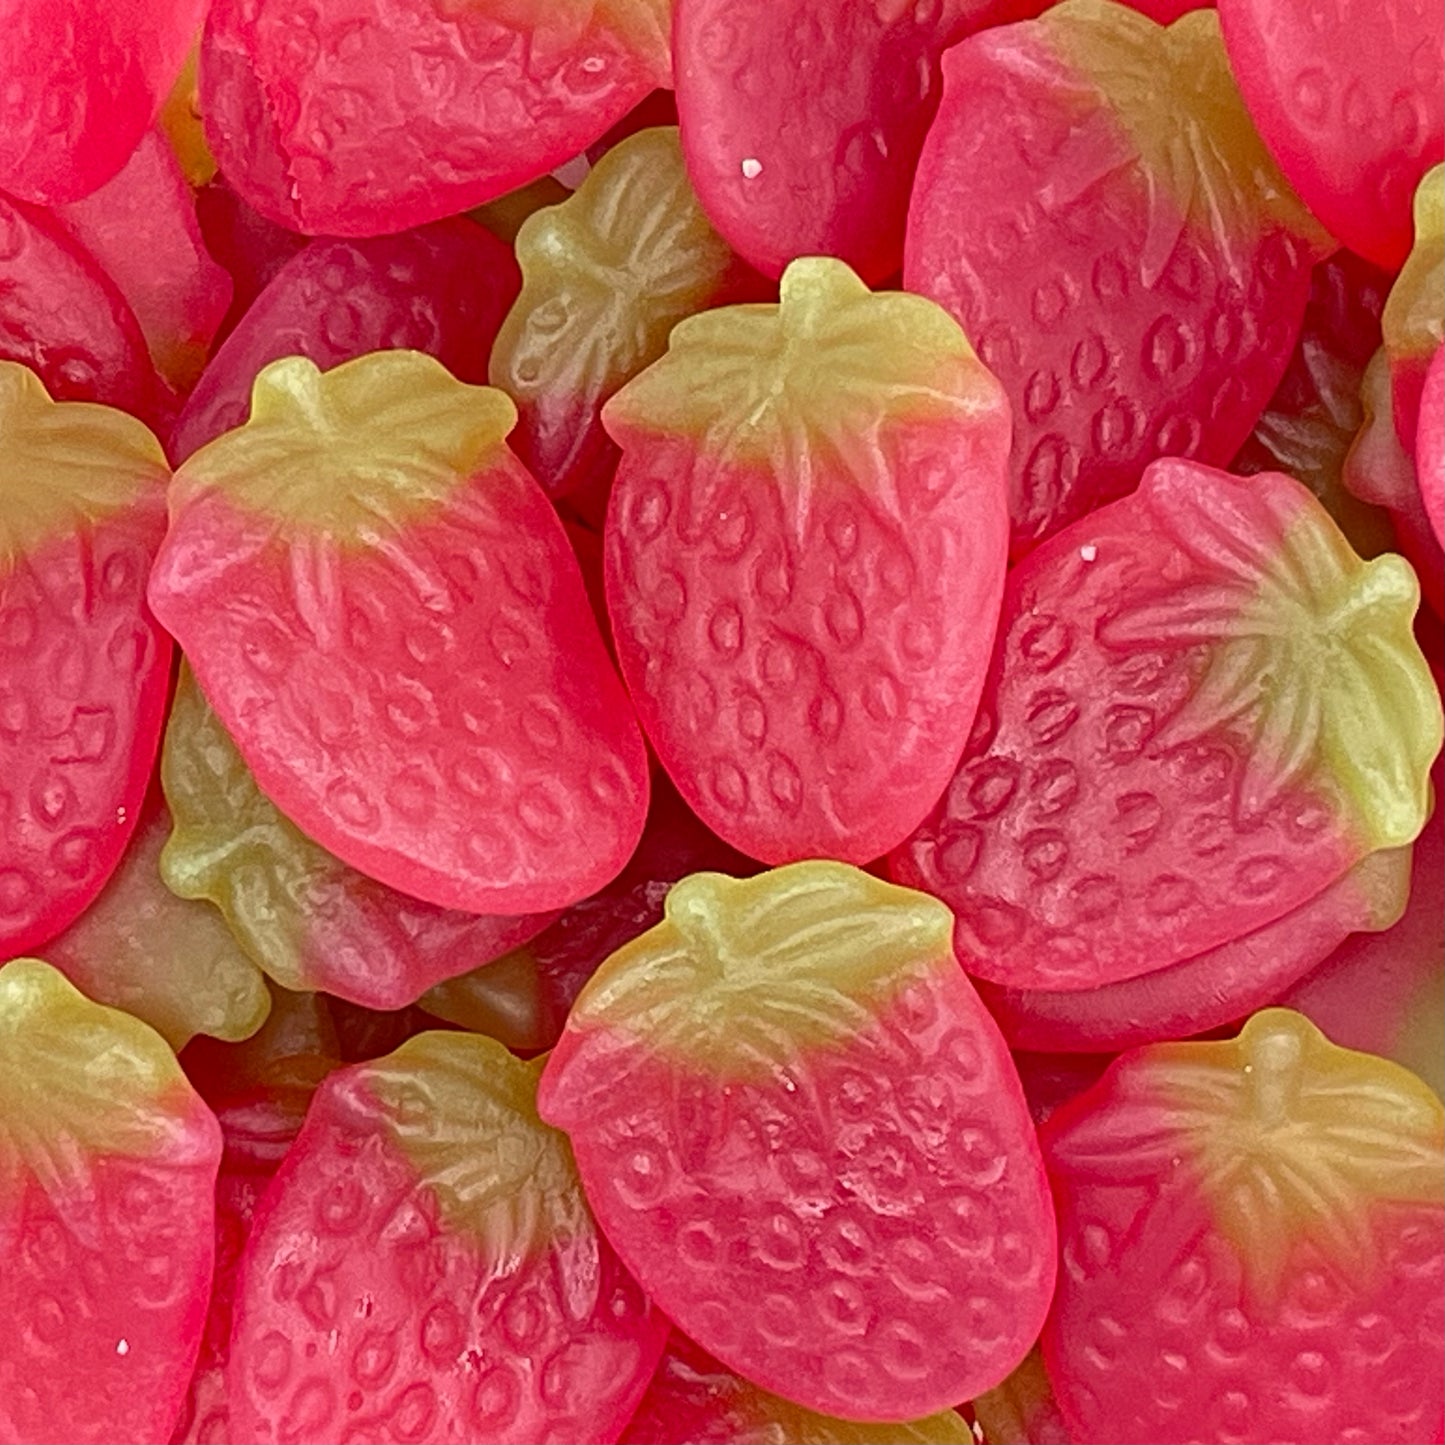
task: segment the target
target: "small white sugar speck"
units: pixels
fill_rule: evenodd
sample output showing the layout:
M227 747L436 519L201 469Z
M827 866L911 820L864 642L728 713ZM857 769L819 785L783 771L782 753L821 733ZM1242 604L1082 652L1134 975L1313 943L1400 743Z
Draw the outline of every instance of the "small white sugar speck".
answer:
M1080 556L1084 562L1092 562L1096 559L1098 550L1096 544L1086 544L1080 547Z
M117 808L116 813L116 821L118 826L124 826L127 818L127 810L122 806Z
M130 1346L126 1339L121 1338L118 1342L115 1348L117 1355L124 1356L129 1353Z
M741 174L747 179L755 179L762 173L762 164L757 158L748 157L741 160Z

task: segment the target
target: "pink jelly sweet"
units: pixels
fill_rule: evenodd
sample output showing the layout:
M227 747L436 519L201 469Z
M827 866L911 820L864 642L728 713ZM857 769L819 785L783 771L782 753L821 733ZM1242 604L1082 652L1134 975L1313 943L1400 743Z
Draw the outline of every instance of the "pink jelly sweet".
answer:
M0 190L46 205L72 201L89 194L119 172L156 117L179 72L205 12L204 0L149 0L144 4L91 5L87 0L14 0L4 10L5 44L0 53Z
M520 287L520 275L509 248L476 223L459 216L397 235L357 241L315 241L278 268L212 358L173 429L170 451L178 463L221 433L241 425L249 415L251 388L257 375L270 362L292 354L307 357L324 370L373 350L407 348L434 354L460 381L485 382L492 342Z
M226 177L256 209L282 225L311 234L372 235L401 230L476 206L548 173L596 140L655 87L669 82L668 6L661 0L595 5L556 4L551 0L483 0L462 7L442 0L404 0L399 7L368 0L321 0L298 14L288 0L216 0L209 12L202 46L200 79L207 137Z
M1445 99L1440 82L1440 58L1445 42L1445 12L1431 0L1334 0L1322 7L1299 0L1217 0L1220 18L1233 72L1258 130L1291 184L1327 229L1347 246L1383 266L1397 270L1411 246L1411 199L1423 173L1445 158Z
M384 1060L339 1071L320 1087L300 1133L258 1207L239 1273L228 1375L234 1437L259 1442L354 1439L535 1445L616 1438L647 1385L668 1329L601 1237L583 1199L564 1137L540 1122L534 1109L538 1064L521 1064L496 1042L465 1034L420 1035Z
M1417 479L1426 514L1438 540L1445 545L1445 347L1437 349L1426 376L1420 406L1415 453Z

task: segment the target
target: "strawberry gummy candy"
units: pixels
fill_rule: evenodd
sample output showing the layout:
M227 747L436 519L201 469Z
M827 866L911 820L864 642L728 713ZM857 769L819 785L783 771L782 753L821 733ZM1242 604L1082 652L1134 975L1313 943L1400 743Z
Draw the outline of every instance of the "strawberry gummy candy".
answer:
M1152 464L1139 490L1052 538L1010 573L994 662L974 738L953 782L927 822L892 858L893 877L938 894L958 915L958 953L968 971L1000 985L1066 991L1129 979L1175 964L1266 926L1312 898L1373 850L1410 844L1429 813L1428 768L1441 743L1441 702L1412 630L1419 590L1408 564L1392 553L1364 564L1306 488L1279 473L1242 479L1172 458Z
M0 289L0 359L23 363L33 370L56 400L103 402L147 421L156 420L160 386L149 357L146 341L131 307L98 263L58 218L0 195L0 256L4 257L3 285Z
M748 1442L786 1441L788 1445L975 1445L974 1437L961 1415L951 1410L908 1422L868 1423L821 1415L758 1388L718 1363L674 1329L660 1364L637 1410L620 1439L619 1445L670 1445L681 1440L693 1445L744 1445Z
M206 0L148 0L143 4L96 5L90 0L9 0L4 9L5 44L0 51L0 190L43 205L73 201L91 193L120 170L155 119L200 26Z
M171 818L157 790L153 788L127 851L99 895L66 931L43 946L43 956L94 1001L125 1011L153 1027L178 1052L198 1033L225 1040L241 1040L256 1033L271 1005L263 974L239 947L224 921L210 905L178 897L161 881L161 852L171 832Z
M250 959L280 985L298 991L317 989L375 1009L398 1009L412 1002L429 986L496 959L543 929L551 915L489 916L444 909L403 894L353 869L301 833L260 790L235 745L199 691L189 667L183 663L166 732L160 773L176 824L159 862L167 886L182 898L211 900Z
M401 0L316 0L299 17L290 0L215 0L208 14L201 52L201 83L207 137L224 174L255 209L283 226L312 234L363 236L397 231L479 205L534 180L581 152L670 75L668 0Z
M937 1411L999 1381L1029 1348L1047 1307L1055 1270L1052 1210L1021 1090L1001 1037L952 955L948 909L837 862L794 863L747 881L696 873L669 892L664 922L614 954L584 988L546 1068L538 1101L544 1117L569 1131L586 1193L608 1238L652 1298L693 1340L756 1385L819 1412L857 1419L902 1420Z
M396 350L369 355L325 373L296 356L272 364L256 379L250 421L196 453L176 474L171 493L172 525L150 578L151 604L183 646L198 683L266 794L304 833L356 869L427 902L476 913L525 913L563 907L596 890L620 871L640 835L648 799L645 749L629 703L602 644L565 531L539 487L504 445L516 411L501 391L458 383L432 357Z
M1445 1378L1440 1369L1445 1317L1445 1111L1423 1083L1396 1064L1334 1047L1301 1015L1277 1008L1254 1016L1236 1041L1157 1044L1124 1056L1097 1085L1053 1114L1040 1133L1059 1212L1061 1271L1041 1344L1062 1415L1081 1440L1140 1445L1205 1440L1384 1442L1438 1441L1445 1418Z
M662 921L664 899L671 886L690 873L711 870L747 877L759 867L714 836L680 799L665 777L654 777L647 823L638 847L619 876L600 891L565 910L546 929L507 956L429 989L419 1003L436 1017L497 1038L516 1051L535 1052L553 1047L574 1001L589 978L613 952Z
M155 1032L126 1014L91 1003L46 963L20 958L0 968L0 1313L0 1440L25 1445L61 1440L82 1444L167 1438L180 1412L199 1341L212 1274L214 1189L222 1142L215 1119L187 1083L174 1056Z
M1178 454L1222 466L1238 451L1277 385L1296 341L1308 294L1311 262L1333 248L1285 184L1254 133L1233 86L1213 10L1188 14L1167 29L1107 0L1064 0L1040 19L976 35L946 54L944 100L922 155L910 212L904 284L940 302L958 318L1014 405L1010 506L1015 554L1021 554L1069 522L1133 489L1148 461Z
M776 278L799 255L833 255L845 261L873 286L896 274L902 260L904 228L914 167L940 96L939 56L971 32L1036 15L1049 0L953 0L947 4L860 4L853 0L675 0L674 43L678 110L689 172L714 223L735 249L762 272Z
M520 422L509 443L552 497L563 496L590 482L606 484L616 466L616 451L601 425L601 406L621 385L664 354L671 329L686 317L727 300L741 299L749 280L762 287L711 227L688 183L675 128L658 128L629 137L603 157L569 199L532 215L518 231L516 247L524 278L523 289L500 331L490 359L490 379L517 402Z
M565 1138L536 1117L535 1093L541 1062L521 1063L492 1039L430 1032L410 1040L388 1058L335 1073L319 1089L300 1133L258 1208L239 1275L229 1371L234 1438L261 1443L370 1438L527 1445L615 1439L646 1387L669 1329L595 1230Z
M208 254L202 238L193 194L168 143L157 130L148 131L122 171L96 193L57 210L57 216L99 262L124 295L141 327L157 370L177 393L187 393L199 377L211 344L231 302L232 287L228 274Z
M453 218L398 235L358 241L315 241L279 269L215 353L175 425L170 451L179 464L206 443L247 421L253 381L268 363L292 355L307 357L323 371L377 349L414 349L435 356L459 381L485 383L488 356L498 329L521 285L511 250L482 227L464 218Z
M1410 246L1412 194L1424 171L1445 158L1445 82L1441 59L1445 38L1445 10L1434 0L1330 0L1327 6L1307 0L1218 0L1218 12L1233 72L1256 127L1293 187L1325 227L1347 247L1383 266L1398 269Z
M144 590L151 561L164 533L167 468L159 444L140 421L95 404L52 402L38 378L26 367L0 360L0 752L3 804L0 808L0 960L34 948L65 929L97 894L117 864L140 817L163 723L173 644L147 611Z
M1401 918L1410 890L1411 848L1373 851L1341 878L1275 922L1181 962L1125 980L1081 990L1007 989L978 980L979 992L1012 1047L1043 1051L1104 1051L1195 1035L1237 1020L1272 1002L1355 932L1386 930Z
M604 408L604 423L623 451L605 533L607 595L619 660L651 742L682 796L710 828L746 854L774 863L819 855L868 862L904 838L936 799L963 746L985 674L1005 565L1008 405L954 321L932 302L902 293L871 293L841 261L809 257L788 267L780 305L735 306L692 317L674 328L666 356L623 388Z

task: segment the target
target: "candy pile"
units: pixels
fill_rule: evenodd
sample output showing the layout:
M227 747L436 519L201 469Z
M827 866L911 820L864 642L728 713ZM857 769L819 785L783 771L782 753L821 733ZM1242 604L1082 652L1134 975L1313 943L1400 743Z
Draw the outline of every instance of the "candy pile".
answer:
M1430 0L744 0L8 0L0 60L0 1445L810 1445L1443 1444L1445 1411L1445 836L1440 811L1445 421L1445 15Z

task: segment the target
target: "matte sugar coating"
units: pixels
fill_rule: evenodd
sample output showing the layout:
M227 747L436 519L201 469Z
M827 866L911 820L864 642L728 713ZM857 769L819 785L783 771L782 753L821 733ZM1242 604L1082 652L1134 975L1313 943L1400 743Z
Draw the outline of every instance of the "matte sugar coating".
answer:
M906 285L941 302L961 322L1004 387L1013 408L1010 502L1013 553L1022 555L1064 525L1135 488L1143 468L1157 456L1179 455L1223 465L1238 451L1285 370L1303 315L1312 264L1332 247L1290 191L1255 134L1233 85L1213 10L1189 14L1166 29L1124 6L1099 0L1067 0L1038 19L973 35L944 56L944 98L922 155L912 198L904 271Z
M949 912L931 898L894 887L844 864L814 860L741 880L705 873L685 879L669 893L664 922L614 954L585 987L545 1070L538 1101L543 1115L569 1131L587 1196L613 1246L676 1326L745 1379L819 1413L875 1422L926 1416L997 1382L1023 1356L1043 1317L1055 1272L1051 1214L1031 1123L1003 1041L951 955Z
M670 332L678 322L727 298L747 271L711 226L689 185L675 128L653 128L632 135L607 152L570 197L529 217L518 232L516 247L525 282L491 352L490 379L517 401L521 422L510 443L551 496L562 496L606 474L617 459L600 421L601 405L624 383L665 353Z
M1312 898L1371 850L1411 843L1429 809L1428 768L1441 739L1440 700L1413 631L1419 589L1409 565L1394 553L1362 563L1311 493L1280 473L1240 479L1179 459L1152 465L1138 491L1052 538L1009 574L994 670L980 712L987 721L929 820L892 859L893 876L937 891L959 915L958 948L968 970L1006 987L1071 990L1134 978L1185 960L1269 924Z
M199 450L176 473L172 527L151 579L151 605L181 641L200 686L268 797L305 833L354 868L439 907L516 914L567 905L613 878L636 842L645 815L647 783L643 741L595 625L573 550L544 494L504 444L516 410L499 390L460 384L429 356L398 350L371 354L323 373L301 357L272 363L256 380L250 421Z
M684 320L672 331L667 354L620 390L604 408L603 421L623 451L605 534L608 605L620 663L653 746L685 800L716 833L742 851L773 864L820 856L864 863L896 843L925 814L962 747L985 673L1004 561L1005 402L956 323L931 301L901 293L873 293L839 260L806 257L783 275L780 304L725 307Z
M1249 1438L1411 1441L1434 1438L1445 1401L1439 1366L1445 1281L1445 1111L1423 1081L1389 1061L1335 1047L1298 1013L1272 1008L1254 1016L1236 1040L1157 1044L1123 1056L1092 1089L1054 1112L1040 1132L1059 1208L1062 1256L1067 1262L1042 1340L1045 1359L1066 1421L1079 1437L1135 1444L1245 1433Z
M293 1441L295 1421L305 1419L312 1439L348 1438L385 1422L390 1437L423 1439L441 1445L540 1445L615 1438L646 1386L668 1329L600 1237L583 1197L566 1139L537 1118L534 1095L541 1062L520 1062L493 1040L456 1033L414 1036L386 1058L332 1075L319 1089L300 1134L259 1209L241 1268L230 1367L233 1426L238 1439ZM317 1354L335 1366L319 1377L307 1362Z
M167 466L158 442L140 421L103 405L52 401L34 372L0 360L0 593L5 601L0 636L0 767L7 804L0 808L0 959L35 949L64 929L96 895L122 854L140 815L162 723L172 644L145 608L145 580L164 531Z
M54 969L34 959L19 959L0 967L0 1304L7 1326L0 1334L0 1439L90 1442L167 1439L177 1420L196 1356L211 1281L215 1179L221 1152L220 1131L160 1036L130 1016L89 1002Z

